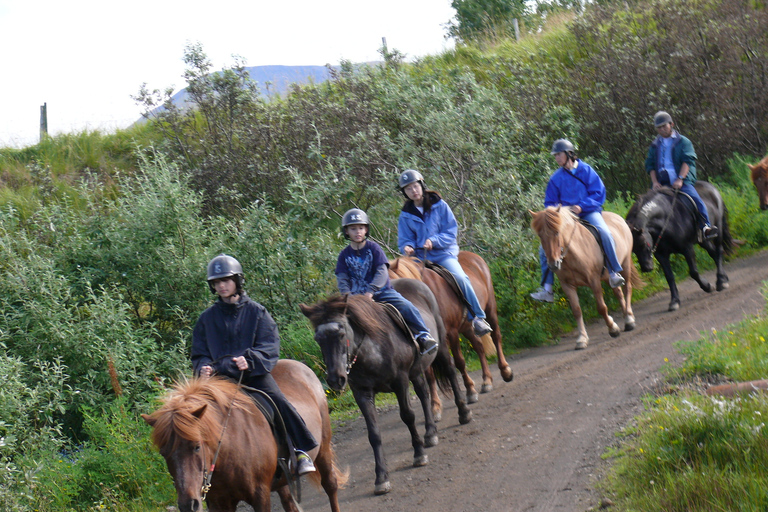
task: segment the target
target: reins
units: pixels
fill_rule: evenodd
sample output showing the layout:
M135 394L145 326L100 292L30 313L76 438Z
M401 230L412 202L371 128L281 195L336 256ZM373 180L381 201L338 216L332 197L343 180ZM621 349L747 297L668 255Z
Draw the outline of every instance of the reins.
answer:
M665 222L661 230L653 247L652 246L651 254L655 254L656 250L674 212L675 205L678 195L679 189L674 188L674 193L673 200L671 204L671 208L668 216L666 217Z
M223 425L222 430L212 462L209 471L206 467L205 456L205 451L203 448L203 474L204 478L202 488L201 486L202 501L205 501L207 494L211 487L211 481L223 439L234 402L238 393L240 392L244 371L241 370L236 389L229 404L226 417Z
M356 362L359 354L360 349L365 341L365 339L357 346L352 358L349 351L350 347L350 340L348 335L346 336L347 350L347 357L346 374L349 375L353 366ZM348 294L345 297L345 306L342 317L347 317L348 303Z

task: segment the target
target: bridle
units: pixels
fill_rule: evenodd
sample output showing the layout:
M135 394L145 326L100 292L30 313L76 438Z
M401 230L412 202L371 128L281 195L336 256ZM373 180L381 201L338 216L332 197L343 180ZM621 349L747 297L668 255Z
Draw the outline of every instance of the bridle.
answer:
M211 481L217 459L218 458L222 442L227 426L235 399L241 388L244 371L241 370L236 389L230 401L228 408L227 413L218 442L216 450L209 469L208 469L206 465L205 449L202 445L203 457L202 465L203 469L203 483L201 489L201 494L202 500L204 502L211 487Z

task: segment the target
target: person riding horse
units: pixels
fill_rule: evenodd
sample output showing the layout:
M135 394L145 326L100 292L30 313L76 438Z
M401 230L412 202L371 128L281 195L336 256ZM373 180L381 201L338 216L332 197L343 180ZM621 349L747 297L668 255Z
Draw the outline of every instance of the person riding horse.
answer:
M623 269L616 255L615 241L602 216L602 207L606 198L606 189L601 179L591 166L577 158L574 145L568 139L558 139L553 145L551 152L560 168L550 177L546 190L544 203L545 207L561 205L569 207L573 213L593 226L598 230L606 258L609 274L609 285L613 288L623 286L626 282L620 273ZM539 257L542 274L540 289L530 295L534 300L545 302L554 302L554 273L549 269L543 248L539 246Z
M660 110L654 116L654 124L659 135L652 143L649 148L645 164L646 169L651 179L653 190L658 190L665 186L669 186L690 196L696 205L699 214L698 223L704 240L717 236L717 227L711 225L706 206L694 186L697 179L696 166L697 157L691 141L674 130L674 123L669 113Z
M219 296L218 300L201 314L193 330L191 358L195 375L205 378L217 374L236 380L242 379L242 384L261 391L268 395L275 404L285 423L287 433L295 448L297 459L296 474L301 475L316 471L313 462L307 453L319 445L301 417L285 397L270 373L279 359L280 341L277 327L269 312L261 305L249 298L243 289L244 276L241 264L235 258L222 253L209 262L207 268L207 279L211 292Z

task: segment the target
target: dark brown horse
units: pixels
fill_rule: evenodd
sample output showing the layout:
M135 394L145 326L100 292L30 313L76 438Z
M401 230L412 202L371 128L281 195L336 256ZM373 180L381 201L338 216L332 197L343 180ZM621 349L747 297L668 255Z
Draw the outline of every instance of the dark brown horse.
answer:
M439 342L438 350L424 356L419 355L415 343L392 319L382 306L363 295L335 296L311 306L300 305L303 314L309 318L315 330L315 339L321 348L327 370L326 381L332 389L340 391L349 385L365 420L375 460L375 495L384 494L391 490L374 399L379 392L393 393L397 396L401 419L408 427L414 452L413 466L424 466L428 461L424 446L435 446L438 441L437 430L430 406L430 394L424 372L431 367L443 390L452 389L461 425L471 421L471 414L462 396L455 369L448 349L444 342L444 329L435 297L423 283L410 279L393 280L393 286L417 308L434 338ZM425 418L426 432L423 441L416 428L415 415L410 405L409 382L420 399Z
M768 209L768 156L767 156L753 166L748 164L749 170L750 168L751 179L757 191L759 200L760 209L764 210Z
M270 512L271 491L276 490L286 511L298 511L285 477L278 469L278 447L267 420L248 395L243 392L231 381L214 377L177 384L159 409L150 415L141 416L153 428L152 439L165 459L176 488L179 511L184 512L203 512L202 488L206 472L212 463L219 441L221 445L212 475L207 500L209 512L234 512L240 500L250 504L256 512ZM338 470L331 442L331 428L326 397L320 381L306 365L292 360L279 360L272 373L281 390L298 411L320 445L310 452L318 471L306 475L316 484L320 483L328 496L332 512L339 512L337 490L346 483L348 476ZM230 415L223 429L229 411Z
M461 351L459 334L464 335L478 355L481 364L483 380L480 392L487 393L493 389L493 379L486 357L496 351L499 370L504 381L509 382L513 380L513 373L504 356L498 319L496 299L490 271L485 261L477 254L465 251L459 251L458 259L464 271L468 275L479 302L486 314L486 319L493 330L491 334L484 336L482 340L475 335L471 323L467 318L465 306L457 293L443 278L433 271L428 269L416 258L401 257L390 261L390 277L395 279L407 277L422 280L432 291L437 299L446 330L446 337L454 358L455 366L461 374L465 385L468 404L478 401L478 394L473 381L466 370L466 363Z
M609 314L603 296L601 281L608 281L608 272L604 267L604 256L598 242L588 228L582 224L569 208L549 207L539 212L530 212L533 217L531 225L539 237L549 266L557 275L564 293L568 299L580 333L575 348L578 350L587 348L589 338L585 327L576 287L588 286L594 295L598 312L603 316L611 336L617 338L620 334L620 328ZM626 332L635 328L635 320L631 306L632 287L639 285L641 281L632 261L632 235L626 222L618 214L603 211L602 215L614 238L617 258L623 269L621 273L626 281L625 286L612 289L619 301L624 317Z

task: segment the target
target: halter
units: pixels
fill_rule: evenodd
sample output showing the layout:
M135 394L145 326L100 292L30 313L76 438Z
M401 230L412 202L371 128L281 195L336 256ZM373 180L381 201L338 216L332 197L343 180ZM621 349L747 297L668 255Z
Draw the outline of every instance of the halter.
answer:
M222 442L227 426L228 422L235 399L240 390L244 372L241 370L236 390L232 397L228 407L227 414L218 443L210 468L210 470L206 469L205 450L203 447L203 483L201 489L202 501L205 501L207 494L211 487L211 481L215 466L220 450Z
M365 337L360 344L356 346L354 354L350 354L350 340L348 334L346 337L347 352L347 356L346 373L348 376L353 366L356 362L359 354L360 349L365 342ZM349 295L345 295L345 306L342 317L347 317L348 299ZM346 329L345 330L345 334L347 334Z

